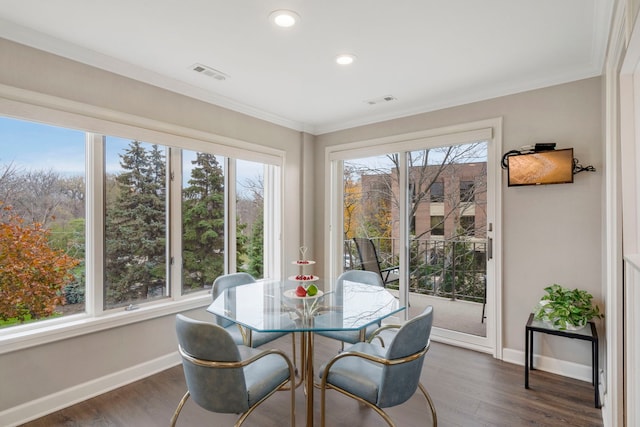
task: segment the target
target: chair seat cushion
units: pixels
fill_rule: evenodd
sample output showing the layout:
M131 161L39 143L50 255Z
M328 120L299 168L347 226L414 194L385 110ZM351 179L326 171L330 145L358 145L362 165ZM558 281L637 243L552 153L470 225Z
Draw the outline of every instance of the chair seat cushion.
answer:
M266 396L282 383L290 377L289 366L281 355L273 354L265 356L250 364L244 367L245 381L248 394L248 405L251 406L255 404ZM240 354L243 360L252 356L263 352L263 350L258 350L239 345Z
M334 363L331 368L327 378L327 383L360 397L373 404L377 404L379 391L383 370L381 365L359 357L353 357L349 356L342 358ZM384 349L377 345L360 342L344 350L346 353L351 351L373 355L379 357L384 357ZM325 373L326 364L320 367L320 377L322 378Z
M252 332L252 347L259 347L265 344L290 333L291 332ZM286 329L290 330L295 328L295 323L292 319L287 316L281 316L280 319L279 328Z
M360 340L360 331L357 330L353 331L333 331L329 330L327 331L322 331L316 332L316 334L352 344L358 343ZM375 323L370 325L365 328L365 340L369 338L373 332L379 328L379 323ZM319 321L322 322L321 316L317 316L314 320L317 327Z
M252 341L252 347L259 347L283 336L288 334L290 332L258 332L247 330L247 334L251 333ZM236 345L245 345L240 328L239 324L232 324L224 328L229 332ZM282 328L292 329L295 325L295 322L288 318L282 318Z
M281 337L289 333L277 332L252 332L252 343L253 347L259 347L263 345Z

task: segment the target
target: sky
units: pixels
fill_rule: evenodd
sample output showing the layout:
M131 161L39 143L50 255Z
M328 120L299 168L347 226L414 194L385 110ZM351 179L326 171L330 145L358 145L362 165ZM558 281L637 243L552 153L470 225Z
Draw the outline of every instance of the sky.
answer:
M85 132L4 117L0 117L0 171L4 165L12 164L18 171L36 170L55 171L68 176L84 175L85 163ZM108 136L107 140L106 161L106 169L108 173L114 173L120 170L120 158L118 154L123 152L132 140L130 139ZM237 165L238 177L238 182L242 183L249 179L256 180L263 172L262 164L240 160ZM195 153L185 150L183 154L183 165L187 168L186 177L190 176L191 159L195 158ZM219 163L224 164L223 156L217 156Z
M468 144L455 145L453 150L455 163L487 162L487 144L482 142L475 142ZM388 173L395 166L391 159L386 155L379 155L370 157L353 159L345 161L345 166L370 173L374 169L380 173ZM427 164L432 165L442 164L446 153L449 147L446 146L442 147L434 147L429 149L429 155L427 159ZM410 153L415 165L421 165L424 161L424 151L417 150Z
M71 175L83 174L85 152L84 148L85 136L84 132L0 117L0 165L12 164L19 170L27 170L31 169L65 171Z

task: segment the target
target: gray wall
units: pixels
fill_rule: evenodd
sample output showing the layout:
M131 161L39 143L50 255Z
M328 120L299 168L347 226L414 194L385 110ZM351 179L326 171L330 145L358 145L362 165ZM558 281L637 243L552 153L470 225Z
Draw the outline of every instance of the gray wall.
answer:
M324 194L324 147L437 128L498 117L503 117L503 152L538 142L556 142L559 149L574 147L574 155L584 165L595 165L597 172L584 172L576 175L574 184L506 188L506 178L502 189L503 241L503 348L524 351L524 324L533 307L544 293L543 288L554 283L587 289L603 309L601 251L603 158L603 115L601 78L592 78L584 80L399 119L317 136L315 148L316 169L315 198L316 212L322 212L325 207ZM561 342L552 337L543 339L541 348L544 354L560 359L591 365L590 353L584 350L584 343ZM322 248L326 237L322 231L326 229L322 215L316 215L316 246Z

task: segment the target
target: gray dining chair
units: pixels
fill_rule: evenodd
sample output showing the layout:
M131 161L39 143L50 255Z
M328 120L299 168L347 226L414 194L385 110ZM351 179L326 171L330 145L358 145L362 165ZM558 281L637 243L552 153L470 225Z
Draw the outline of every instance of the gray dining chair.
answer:
M243 344L255 348L288 334L284 332L254 332L231 321L215 315L215 323L226 329L238 345ZM227 289L246 284L255 283L254 277L247 273L241 272L219 276L215 279L212 289L212 297L214 300ZM295 361L295 339L292 338L293 344L293 358ZM288 321L294 322L289 319L284 319Z
M432 399L420 381L420 377L425 356L430 346L430 336L433 318L433 307L429 306L419 315L402 325L386 348L371 342L361 342L355 344L336 356L320 368L321 410L321 426L325 427L326 397L326 389L336 390L374 409L391 427L395 425L383 409L399 405L407 401L419 388L426 399L432 415L433 426L437 426L437 415ZM379 329L384 330L393 326L388 325Z
M214 324L195 320L180 314L176 315L176 329L184 373L187 385L187 391L179 403L171 419L171 427L175 427L179 414L190 396L201 407L212 412L241 414L234 426L240 426L252 411L269 397L288 383L291 399L290 426L295 427L295 376L293 364L281 350L260 350L236 344L226 329Z
M337 301L337 305L342 305L340 300L342 293L343 285L344 281L350 281L367 284L367 285L383 287L384 286L380 275L374 272L361 270L348 270L340 275L336 282L335 293ZM315 334L337 340L341 342L342 348L344 348L344 343L354 344L361 341L366 341L371 335L375 331L380 327L380 322L367 326L364 331L321 331L315 332ZM328 316L334 316L331 312L316 316L314 322L316 326L322 325Z

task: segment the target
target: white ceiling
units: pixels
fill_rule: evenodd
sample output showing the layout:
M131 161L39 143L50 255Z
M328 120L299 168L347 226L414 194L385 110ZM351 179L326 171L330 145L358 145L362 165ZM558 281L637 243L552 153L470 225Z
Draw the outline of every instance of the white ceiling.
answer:
M187 0L1 0L0 5L0 37L12 40L282 125L317 134L600 75L602 70L614 0ZM294 29L278 29L268 19L270 12L282 8L295 10L302 18ZM190 70L193 63L205 64L230 76L222 82ZM357 55L357 61L349 67L336 65L333 57L345 51ZM370 105L365 101L391 95L397 100Z

